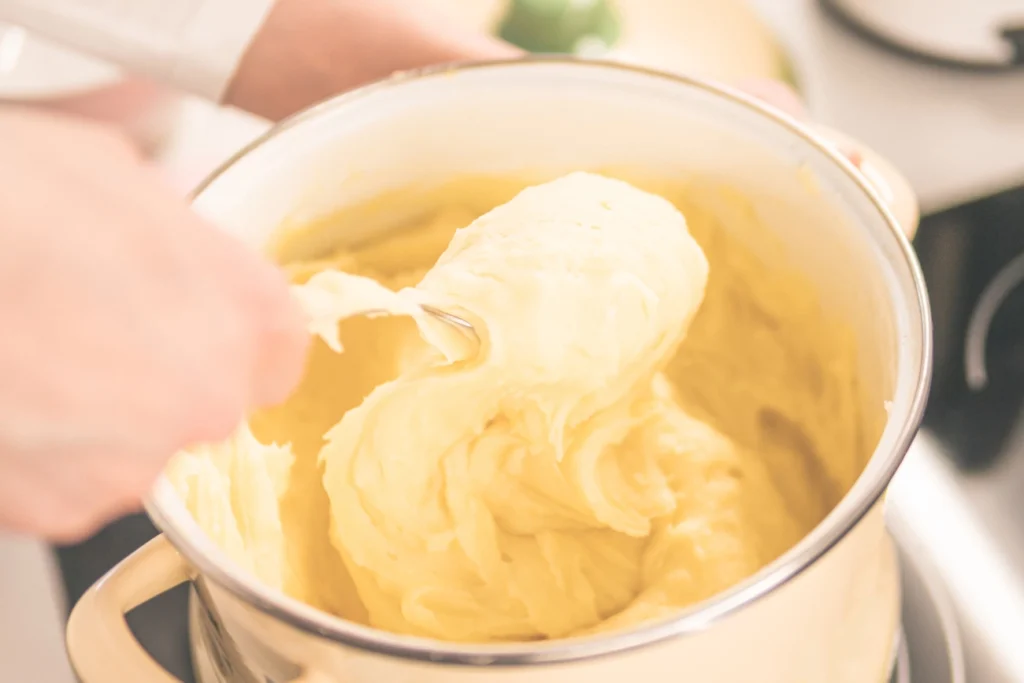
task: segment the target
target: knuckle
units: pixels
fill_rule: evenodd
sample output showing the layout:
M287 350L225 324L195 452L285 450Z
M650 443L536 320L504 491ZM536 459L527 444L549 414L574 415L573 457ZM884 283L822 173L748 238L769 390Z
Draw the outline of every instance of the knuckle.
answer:
M81 125L85 126L96 145L101 146L109 153L113 153L125 158L137 159L141 156L139 151L123 131L111 126L89 121L81 121Z
M243 418L244 412L241 407L235 402L222 401L215 405L204 414L197 425L198 429L197 437L203 441L217 441L227 438L237 427Z
M102 498L104 505L115 511L120 511L136 508L159 474L162 463L174 453L168 449L161 452L159 457L146 453L137 453L130 457L120 458L99 470L95 488L105 492Z
M51 524L37 532L41 535L60 545L68 545L78 543L87 539L99 530L99 524L87 523L80 520L62 520Z
M36 476L13 489L6 487L0 502L0 525L17 532L32 534L59 544L71 544L82 541L101 529L105 523L136 507L139 500L139 481L130 468L117 467L117 462L85 464L79 459L79 463L58 474L43 479ZM128 483L134 478L136 483Z
M189 403L186 417L187 425L184 431L185 438L175 445L175 450L189 445L197 441L205 442L219 440L228 437L243 419L246 407L244 398L245 388L241 386L242 380L238 378L219 385L209 386L203 391L199 400Z
M255 375L253 381L259 393L266 393L269 400L280 399L300 378L305 368L310 338L307 328L305 316L292 296L282 273L274 268L263 293L262 304L254 310L257 346L252 371Z
M79 542L86 539L99 530L105 518L92 508L84 506L64 506L47 505L38 507L33 511L31 524L34 528L33 532L43 536L48 539L61 544L69 544Z

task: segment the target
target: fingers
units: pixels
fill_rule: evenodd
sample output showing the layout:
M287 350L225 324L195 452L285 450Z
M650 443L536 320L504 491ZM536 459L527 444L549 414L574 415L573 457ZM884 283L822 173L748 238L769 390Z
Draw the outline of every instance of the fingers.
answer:
M241 326L247 336L247 346L251 355L247 358L248 386L245 409L276 404L284 400L298 383L304 369L309 338L305 317L291 295L288 281L282 271L262 257L258 252L214 227L204 223L199 229L204 233L200 237L209 253L210 269L217 274L220 283L241 319Z
M249 399L251 408L274 405L285 400L299 382L305 367L309 340L305 316L291 295L286 278L280 270L259 262L258 267L259 272L253 277L249 308L258 341L252 369L252 381Z
M0 313L8 332L0 356L0 526L67 541L89 532L106 520L135 507L171 456L183 447L227 437L254 406L282 401L301 377L307 341L305 325L282 274L254 251L201 218L136 157L124 140L92 125L75 126L52 114L33 117L22 111L0 111L0 174L7 192L0 192L0 248L5 296L0 298Z
M748 79L734 84L737 88L788 114L803 123L808 123L811 118L803 100L797 92L789 85L780 81L760 78L762 79ZM850 161L855 167L860 168L864 161L863 154L850 142L842 138L834 141L838 151Z
M735 87L759 99L800 120L806 120L809 115L802 99L792 87L785 83L772 79L757 78L755 79L746 79L735 83Z
M239 395L222 391L218 402L222 404L233 398L239 403L233 407L236 418L250 408L282 402L299 381L304 366L308 336L304 317L290 295L289 285L282 271L240 240L213 225L184 205L156 169L146 167L145 171L153 181L138 193L149 192L138 210L153 211L153 223L164 222L161 227L173 242L167 249L175 248L193 261L193 280L204 283L204 289L196 293L196 308L205 308L206 333L212 334L219 329L222 336L219 352L223 355L218 375L222 376L237 363L243 375L238 380ZM225 437L238 423L225 424L232 414L232 408L219 405L197 427L200 431L190 436L211 439Z
M7 452L0 452L0 459L3 463L3 475L0 479L0 529L36 535L57 543L72 543L86 538L111 520L140 508L142 498L155 475L141 485L137 482L126 484L118 479L138 477L133 473L123 473L126 465L146 460L144 454L135 452L110 455L76 452L36 454L26 458ZM73 464L96 458L106 461L104 468L83 469Z

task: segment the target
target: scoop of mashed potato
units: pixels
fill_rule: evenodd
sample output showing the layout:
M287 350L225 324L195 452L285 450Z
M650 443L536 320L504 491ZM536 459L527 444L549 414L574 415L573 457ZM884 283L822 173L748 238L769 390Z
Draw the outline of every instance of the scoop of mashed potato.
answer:
M527 640L563 637L628 626L703 600L749 576L793 545L824 515L830 502L802 491L816 487L805 457L856 422L852 399L818 431L794 446L791 427L800 410L767 411L756 389L735 407L738 415L757 403L764 421L756 438L729 434L728 422L706 412L707 378L688 396L684 343L705 298L710 266L681 212L667 200L617 180L587 172L528 188L456 231L435 264L424 272L397 267L371 251L295 266L296 295L310 313L311 328L324 342L314 349L306 380L286 406L253 417L251 430L269 437L263 446L245 425L231 447L196 449L176 461L172 476L200 524L235 557L267 582L324 609L394 632L459 641ZM466 317L479 333L479 347L423 312L423 303ZM847 377L841 364L821 384L846 399L853 388L836 389ZM422 231L391 244L393 253L423 237ZM823 335L825 355L846 347ZM744 333L740 322L722 335ZM742 343L723 337L723 349ZM757 378L736 377L740 386Z

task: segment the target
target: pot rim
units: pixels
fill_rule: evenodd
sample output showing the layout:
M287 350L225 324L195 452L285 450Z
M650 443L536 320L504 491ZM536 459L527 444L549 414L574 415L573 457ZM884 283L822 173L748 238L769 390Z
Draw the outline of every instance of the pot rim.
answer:
M924 278L909 240L876 190L844 155L791 117L739 90L700 78L606 60L583 60L563 56L529 55L521 58L447 64L405 71L327 99L280 121L223 162L191 194L193 201L237 162L286 130L397 84L442 77L453 72L535 64L551 64L583 69L612 69L665 80L705 91L747 107L772 120L837 164L879 212L893 236L912 279L917 310L910 323L918 323L922 343L917 360L921 367L902 426L874 481L864 487L842 517L828 521L830 527L798 555L787 553L738 584L671 617L643 623L631 629L587 637L531 642L474 644L446 642L424 637L401 635L358 624L317 609L269 587L234 567L225 554L186 515L168 513L164 505L174 494L163 475L145 502L146 512L199 575L270 616L303 631L372 653L440 664L479 666L510 666L565 663L620 653L704 630L733 613L757 601L796 578L843 539L878 502L906 454L922 420L931 378L932 364L931 316Z

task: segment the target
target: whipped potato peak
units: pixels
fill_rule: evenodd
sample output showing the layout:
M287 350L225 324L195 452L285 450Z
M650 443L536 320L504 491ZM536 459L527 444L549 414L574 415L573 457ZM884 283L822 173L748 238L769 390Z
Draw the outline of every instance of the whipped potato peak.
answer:
M511 201L496 208L456 232L447 250L416 288L443 307L451 302L485 321L490 337L490 362L511 370L502 382L509 388L543 386L548 398L564 406L564 401L585 397L591 402L612 401L668 359L700 304L708 274L707 260L688 232L683 216L670 202L621 181L579 171L547 183L525 189ZM587 404L583 412L601 407Z
M356 316L376 317L386 315L408 316L415 321L424 339L444 355L449 362L466 359L476 351L476 343L466 339L460 331L451 329L451 325L431 316L418 304L413 290L395 292L371 279L333 270L324 270L313 275L305 284L291 287L293 295L308 316L310 333L322 339L329 348L337 353L343 352L338 327L339 321Z
M681 341L702 297L709 267L679 211L667 201L619 181L592 174L576 173L526 190L457 232L446 251L415 288L418 297L440 307L467 311L486 326L489 344L484 359L455 373L446 367L424 367L381 385L328 432L320 457L332 514L332 538L346 562L374 625L391 630L458 639L538 638L565 635L594 625L626 604L640 582L640 550L652 528L651 518L676 506L651 453L635 453L634 481L650 478L660 483L654 502L602 480L602 469L617 468L632 435L658 417L651 382Z

